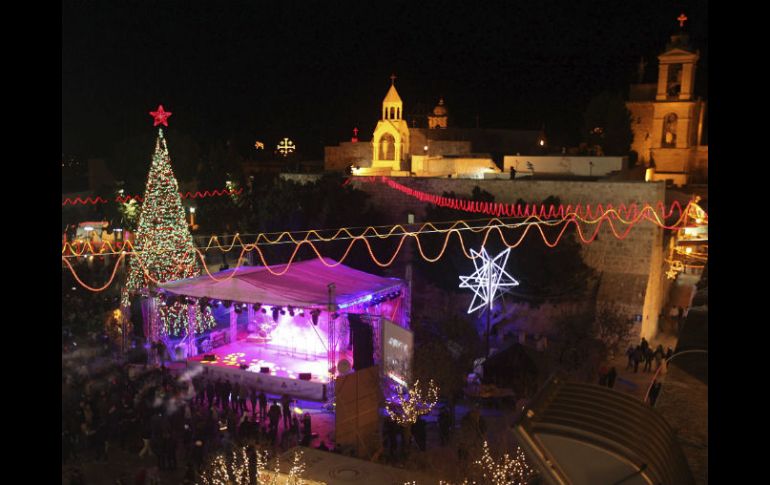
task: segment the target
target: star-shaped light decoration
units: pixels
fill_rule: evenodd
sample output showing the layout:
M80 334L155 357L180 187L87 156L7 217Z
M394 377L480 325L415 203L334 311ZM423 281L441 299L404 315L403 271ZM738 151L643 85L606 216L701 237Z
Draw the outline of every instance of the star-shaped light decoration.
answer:
M506 272L505 268L510 252L510 247L491 259L483 246L480 253L471 248L471 252L476 270L471 276L460 276L460 288L470 288L475 294L468 310L469 314L486 306L491 310L493 302L511 287L519 286L519 282Z
M148 113L154 117L154 125L152 126L157 126L161 124L168 127L167 120L173 113L165 111L162 105L159 105L156 111Z

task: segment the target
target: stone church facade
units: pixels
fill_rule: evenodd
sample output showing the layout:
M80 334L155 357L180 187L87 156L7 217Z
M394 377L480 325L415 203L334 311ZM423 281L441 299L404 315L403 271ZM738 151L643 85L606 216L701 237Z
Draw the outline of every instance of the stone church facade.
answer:
M708 158L708 148L702 141L706 101L694 96L693 90L699 53L691 47L687 34L681 33L672 36L663 53L658 56L659 65L657 83L631 85L627 107L631 113L634 136L631 149L638 154L639 163L652 169L648 171L648 180L671 180L677 185L707 182Z

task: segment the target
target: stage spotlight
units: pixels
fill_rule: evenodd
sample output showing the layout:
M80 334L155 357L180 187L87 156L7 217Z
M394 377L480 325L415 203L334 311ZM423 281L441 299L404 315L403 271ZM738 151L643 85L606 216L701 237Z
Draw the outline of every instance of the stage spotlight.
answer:
M234 307L234 311L238 314L242 313L243 309L241 306L236 304Z
M295 313L294 308L290 306L288 308L288 312L291 317L294 317Z
M225 307L229 307L228 308L232 306L232 301L226 300L221 302Z
M266 308L261 308L261 312L264 314L268 313L267 312Z
M260 303L256 303L252 305L255 312L256 311L260 310L261 306L261 304Z
M200 307L202 310L206 308L206 307L210 305L210 302L208 298L204 297L203 297L198 300Z
M320 314L320 311L316 309L315 309L311 311L311 316L313 324L317 326Z
M272 317L275 322L277 322L279 317L279 311L277 307L274 307L272 311Z
M281 315L285 315L286 314L286 310L282 308L281 307L280 313Z

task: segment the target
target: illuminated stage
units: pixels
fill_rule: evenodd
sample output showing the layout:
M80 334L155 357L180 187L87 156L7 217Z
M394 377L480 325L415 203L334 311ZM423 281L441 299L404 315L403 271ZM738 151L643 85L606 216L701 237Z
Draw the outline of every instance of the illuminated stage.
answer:
M220 377L254 386L270 394L288 394L304 399L320 401L325 400L325 387L329 381L327 355L319 356L296 350L278 347L267 344L241 340L234 343L221 346L209 352L188 359L188 367L200 366L204 367L206 374L215 378ZM211 363L203 359L208 355L214 355L217 359ZM300 380L300 374L310 373L310 380ZM269 369L269 373L260 372L263 367ZM247 369L242 369L240 365L247 365Z
M270 394L285 394L307 400L323 401L330 397L329 381L338 375L384 362L385 368L398 372L400 360L392 365L382 351L392 347L382 340L385 335L380 333L386 322L394 322L397 327L407 329L408 286L402 280L372 275L340 264L327 258L292 263L291 267L242 267L218 272L210 278L205 276L165 283L158 286L158 297L170 301L183 296L188 305L208 306L222 318L229 318L229 332L221 330L211 333L199 349L194 339L186 339L188 368L201 367L210 378L227 377L230 381L256 387ZM187 335L192 335L195 321L191 316ZM411 344L401 351L411 353ZM229 338L219 338L222 332L229 334ZM249 335L246 339L233 339L237 336ZM387 337L386 342L398 339ZM230 343L218 345L223 340Z

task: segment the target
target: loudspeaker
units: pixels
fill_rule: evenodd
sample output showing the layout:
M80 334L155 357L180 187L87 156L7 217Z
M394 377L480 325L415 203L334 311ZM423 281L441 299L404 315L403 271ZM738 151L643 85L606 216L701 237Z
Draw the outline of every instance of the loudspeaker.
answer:
M260 369L260 373L270 374L270 368L268 367L261 367Z
M299 375L299 379L301 380L310 381L311 379L311 373L300 373Z
M202 357L202 361L209 362L217 361L216 360L216 356L213 354L205 354L203 358Z
M348 317L352 334L353 346L353 367L355 371L365 369L374 365L373 356L373 332L371 327L366 323L362 321L359 315L349 313Z

